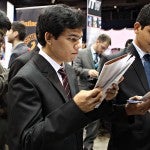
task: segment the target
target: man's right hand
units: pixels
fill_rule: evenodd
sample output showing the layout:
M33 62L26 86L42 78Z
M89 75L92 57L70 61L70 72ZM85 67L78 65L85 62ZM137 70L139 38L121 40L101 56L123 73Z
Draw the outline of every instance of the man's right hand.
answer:
M97 77L98 77L99 72L93 69L90 69L88 73L90 77L94 77L92 78Z
M125 105L126 113L129 115L143 115L150 110L150 98L147 98L143 99L141 102L137 103L132 104L134 103L128 103ZM139 100L143 97L140 96L135 96L130 99L133 99Z
M87 112L92 111L95 107L95 106L101 102L102 92L103 91L99 88L95 88L92 90L88 90L90 91L81 90L78 94L77 93L73 99L76 104L82 111L86 113Z

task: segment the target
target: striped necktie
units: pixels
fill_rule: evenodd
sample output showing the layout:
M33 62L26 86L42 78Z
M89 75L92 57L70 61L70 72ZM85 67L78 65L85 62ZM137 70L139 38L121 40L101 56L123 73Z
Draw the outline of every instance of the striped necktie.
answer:
M63 86L66 92L68 98L71 99L72 97L70 88L68 80L67 75L64 69L65 68L60 68L58 71L58 73L62 76Z

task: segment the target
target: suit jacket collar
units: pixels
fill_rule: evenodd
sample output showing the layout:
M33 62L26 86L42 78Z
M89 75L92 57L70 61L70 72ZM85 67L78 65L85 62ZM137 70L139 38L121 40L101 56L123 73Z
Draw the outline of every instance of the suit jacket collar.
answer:
M32 59L34 63L40 71L53 85L62 96L63 96L64 100L64 101L68 101L69 100L65 93L65 91L59 79L55 70L51 65L45 58L38 54L37 54L35 55L34 55ZM70 82L69 83L70 85Z
M24 42L21 42L19 43L13 47L13 50L15 50L19 48L19 47L26 46Z
M133 61L133 65L132 65L136 73L139 78L140 82L141 80L141 85L142 85L146 92L150 90L149 87L147 79L143 65L139 55L133 44L132 43L126 51L129 52L131 52L136 58L134 62Z

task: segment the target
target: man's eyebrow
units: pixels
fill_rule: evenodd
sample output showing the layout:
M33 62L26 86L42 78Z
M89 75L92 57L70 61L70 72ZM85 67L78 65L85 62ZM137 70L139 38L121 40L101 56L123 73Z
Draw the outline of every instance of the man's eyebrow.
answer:
M68 36L73 36L78 38L82 38L83 36L84 35L80 36L75 34L68 34Z

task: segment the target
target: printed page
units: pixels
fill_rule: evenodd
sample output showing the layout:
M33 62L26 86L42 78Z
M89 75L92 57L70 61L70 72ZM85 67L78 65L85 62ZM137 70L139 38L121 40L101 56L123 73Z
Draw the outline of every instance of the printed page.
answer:
M108 88L110 88L113 83L118 83L119 80L127 70L133 62L135 60L135 56L133 56L130 54L126 54L120 57L118 57L109 61L105 63L100 74L98 78L98 80L95 86L96 87L101 87L103 90L104 95L103 96L102 100L104 99L106 95L105 96L105 92L106 92Z

